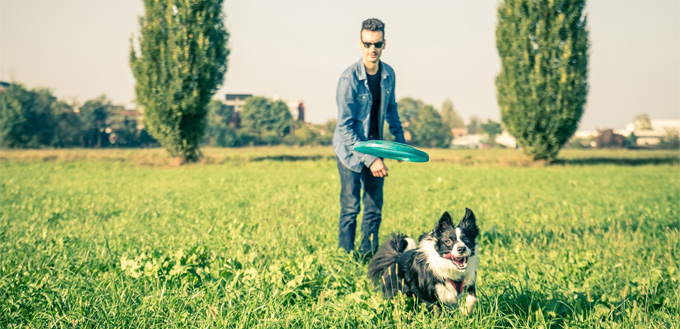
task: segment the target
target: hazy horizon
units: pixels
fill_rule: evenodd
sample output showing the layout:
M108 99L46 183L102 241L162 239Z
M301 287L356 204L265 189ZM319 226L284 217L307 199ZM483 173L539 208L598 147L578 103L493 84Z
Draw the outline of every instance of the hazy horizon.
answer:
M321 123L336 117L335 90L340 73L361 57L358 41L361 20L375 16L385 22L387 46L381 58L395 69L397 77L396 97L414 97L439 109L445 99L451 99L457 112L468 122L471 115L500 121L494 81L501 67L495 45L496 1L467 2L455 1L434 1L427 4L353 1L335 3L295 0L286 2L257 0L225 3L226 25L231 35L229 42L231 53L224 84L214 97L223 99L226 93L245 93L305 103L307 121ZM138 18L143 12L143 1L34 1L0 0L0 80L21 83L31 88L44 87L51 89L59 99L85 101L104 94L117 104L125 105L134 101L134 80L128 64L130 37L138 35ZM588 2L587 12L590 33L589 96L579 129L622 128L638 114L646 113L653 119L680 119L680 2L675 0L633 1L600 0Z

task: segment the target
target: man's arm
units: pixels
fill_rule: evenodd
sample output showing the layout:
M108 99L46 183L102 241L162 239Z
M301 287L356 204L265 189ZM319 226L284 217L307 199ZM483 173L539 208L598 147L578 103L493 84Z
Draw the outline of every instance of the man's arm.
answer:
M354 102L354 92L348 77L342 76L339 81L336 93L336 101L338 108L337 124L338 128L338 132L344 144L350 148L354 155L358 157L365 166L370 168L374 161L379 158L374 156L354 151L353 146L355 143L364 140L355 132L353 125L355 120L353 111L356 105Z

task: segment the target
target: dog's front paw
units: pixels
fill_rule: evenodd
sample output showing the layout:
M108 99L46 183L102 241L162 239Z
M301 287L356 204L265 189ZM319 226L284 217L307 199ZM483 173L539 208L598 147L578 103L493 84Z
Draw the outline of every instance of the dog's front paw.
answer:
M470 295L469 294L466 298L465 306L461 305L461 311L463 315L467 316L471 314L477 301L477 300L476 296Z

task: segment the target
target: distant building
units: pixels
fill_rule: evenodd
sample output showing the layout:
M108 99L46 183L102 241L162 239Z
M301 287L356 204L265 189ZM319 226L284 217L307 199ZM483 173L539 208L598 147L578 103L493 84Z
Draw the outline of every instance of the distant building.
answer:
M466 134L465 127L460 129L452 129L452 133L454 134L454 138L450 144L450 148L459 149L479 149L491 146L488 140L489 136L486 134ZM496 145L501 145L507 148L517 148L518 146L514 137L510 135L507 131L503 131L501 134L497 135L494 140Z
M469 135L465 135L457 137L453 139L450 146L451 148L466 149L478 149L482 148L485 135L479 134L471 134Z
M467 135L467 128L463 127L459 128L452 128L450 129L452 133L454 138L462 136Z
M637 128L634 122L628 123L624 129L602 129L590 131L576 131L573 138L591 141L590 147L598 147L598 141L605 137L605 142L600 141L600 144L607 144L606 139L611 135L614 139L618 135L622 136L626 138L630 137L632 132L634 136L635 145L630 146L639 146L643 147L648 146L652 147L656 146L669 137L676 135L680 132L680 120L650 120L651 129L641 129Z
M495 137L495 141L497 144L505 146L505 147L514 149L518 147L517 143L515 138L506 131L503 131L503 132Z
M599 135L599 132L595 130L591 131L587 131L581 130L583 131L576 131L573 136L575 138L591 139Z
M659 144L666 138L673 134L677 135L680 131L680 120L650 120L651 125L651 129L637 129L634 122L627 124L625 130L616 132L627 137L632 133L636 136L636 144L639 146L654 146Z

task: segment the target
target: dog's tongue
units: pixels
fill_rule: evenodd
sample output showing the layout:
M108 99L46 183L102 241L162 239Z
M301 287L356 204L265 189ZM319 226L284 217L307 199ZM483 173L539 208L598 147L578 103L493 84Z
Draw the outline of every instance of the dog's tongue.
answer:
M452 254L447 254L443 256L445 257L444 258L451 260L456 263L461 265L465 263L465 258L458 258L456 257Z

